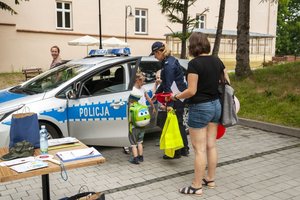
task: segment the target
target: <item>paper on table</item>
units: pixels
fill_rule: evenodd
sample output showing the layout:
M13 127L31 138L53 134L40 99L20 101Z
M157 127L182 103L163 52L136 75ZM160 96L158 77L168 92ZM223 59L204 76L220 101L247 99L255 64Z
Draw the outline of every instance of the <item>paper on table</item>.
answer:
M48 167L48 163L44 162L45 161L36 160L35 161L24 163L19 165L11 166L10 168L18 172L24 172L32 170L41 168Z
M65 144L67 144L79 142L78 139L77 139L73 137L66 137L62 138L50 139L48 141L48 145L49 147L54 146Z
M101 156L103 155L94 148L95 147L89 147L91 148L79 149L67 151L65 151L57 152L56 154L61 160L66 162L69 161L77 160L82 159L96 157Z
M33 161L36 159L32 156L28 157L27 157L15 159L9 161L1 162L0 161L0 166L10 166L20 164L27 162Z

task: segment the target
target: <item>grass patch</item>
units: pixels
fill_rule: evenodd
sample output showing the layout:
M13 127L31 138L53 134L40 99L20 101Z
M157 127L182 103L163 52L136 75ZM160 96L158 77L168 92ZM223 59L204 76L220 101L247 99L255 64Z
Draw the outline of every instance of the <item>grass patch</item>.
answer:
M294 127L300 127L300 86L299 82L300 72L300 62L296 63L291 63L273 66L266 68L254 70L252 76L243 80L239 80L232 74L230 74L233 87L235 88L236 94L240 101L241 107L239 114L240 117L262 121Z
M25 81L25 79L24 75L20 72L16 72L14 73L0 73L0 89L2 89L16 85Z

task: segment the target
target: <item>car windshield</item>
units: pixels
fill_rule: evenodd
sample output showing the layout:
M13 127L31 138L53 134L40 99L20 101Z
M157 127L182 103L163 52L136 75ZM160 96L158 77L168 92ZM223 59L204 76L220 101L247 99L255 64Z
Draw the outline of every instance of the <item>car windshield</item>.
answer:
M9 90L12 92L19 93L34 94L46 92L55 88L56 88L67 81L88 69L89 68L94 65L73 64L65 64L47 72L43 73L43 76L35 80L31 81L26 84L22 86L18 86Z

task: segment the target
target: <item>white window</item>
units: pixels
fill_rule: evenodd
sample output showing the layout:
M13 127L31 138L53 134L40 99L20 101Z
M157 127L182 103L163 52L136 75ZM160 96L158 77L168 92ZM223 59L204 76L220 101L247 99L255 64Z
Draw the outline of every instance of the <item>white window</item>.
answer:
M147 34L147 10L143 9L135 9L135 33L140 34Z
M196 24L196 28L198 28L202 29L206 28L206 22L205 24L206 19L206 15L197 15L196 18L196 22L197 20Z
M72 20L71 5L73 5L69 2L61 2L57 1L56 4L56 8L57 22L56 27L59 29L72 29Z

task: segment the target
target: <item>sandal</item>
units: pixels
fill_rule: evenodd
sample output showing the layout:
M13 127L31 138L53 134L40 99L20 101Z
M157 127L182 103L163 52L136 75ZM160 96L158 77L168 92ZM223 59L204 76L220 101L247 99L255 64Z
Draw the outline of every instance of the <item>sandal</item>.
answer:
M206 186L211 189L215 188L215 184L213 185L209 185L212 183L214 183L214 180L210 181L208 181L204 178L202 179L203 183L202 185Z
M198 188L195 188L191 186L187 186L189 187L184 187L180 189L179 190L180 193L185 194L190 194L198 196L201 196L202 195L202 191L201 193L197 193L197 191L202 190L202 187Z

